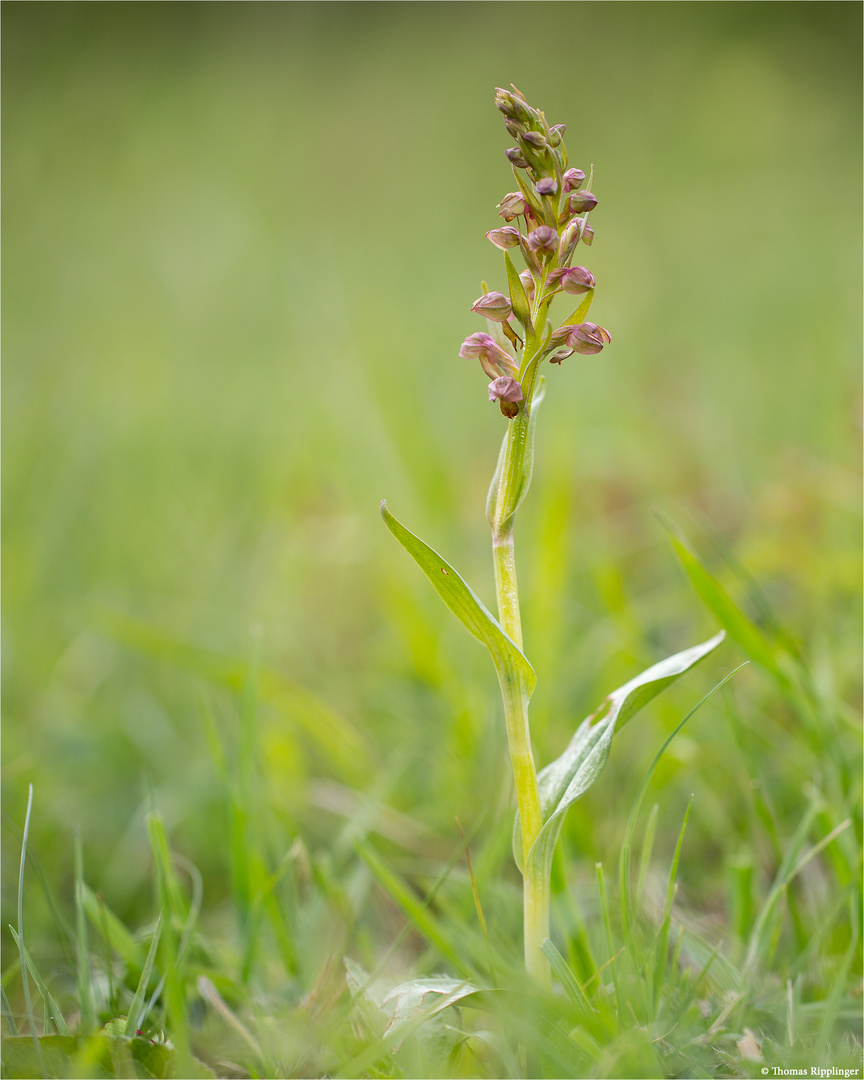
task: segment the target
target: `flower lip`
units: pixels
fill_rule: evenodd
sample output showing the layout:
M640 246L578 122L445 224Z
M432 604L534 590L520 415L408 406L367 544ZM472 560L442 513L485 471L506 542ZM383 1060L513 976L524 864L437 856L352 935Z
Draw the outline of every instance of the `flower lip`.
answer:
M491 352L502 351L492 336L484 332L478 332L470 335L464 341L460 348L459 355L462 358L475 358Z
M521 402L524 396L522 388L517 380L509 376L500 376L490 382L488 392L490 401L501 400L511 402Z
M464 358L478 358L488 378L493 379L502 374L512 375L518 373L518 369L513 358L505 349L500 346L490 334L483 332L479 332L470 335L465 340L459 350L459 357Z

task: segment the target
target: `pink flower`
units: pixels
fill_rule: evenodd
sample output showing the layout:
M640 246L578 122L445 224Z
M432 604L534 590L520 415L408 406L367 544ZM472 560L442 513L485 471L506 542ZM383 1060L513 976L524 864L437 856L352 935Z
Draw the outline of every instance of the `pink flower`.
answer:
M519 413L519 404L524 397L521 385L514 378L507 376L502 376L490 381L488 393L490 401L497 401L501 411L504 416L511 419Z
M521 402L523 399L523 391L521 386L514 378L507 376L500 376L489 383L489 401L501 400L511 402Z
M463 358L478 358L484 371L491 380L503 374L513 376L518 374L518 369L511 355L497 343L493 337L487 333L478 332L465 339L459 351L459 356Z
M520 235L518 230L511 226L504 226L500 228L492 230L486 233L486 237L497 247L503 250L518 246Z
M553 228L545 225L541 225L530 233L527 239L528 246L533 252L550 253L557 249L559 238L557 231Z
M585 178L585 173L581 169L571 168L566 171L563 176L563 191L566 192L578 190Z
M548 279L551 284L560 286L565 292L576 295L582 294L594 288L596 284L594 276L585 267L577 266L578 267L556 269L551 272Z
M506 194L499 204L499 216L502 216L507 222L525 213L527 206L526 202L520 191Z
M551 335L550 344L558 350L550 358L550 362L559 364L566 358L574 352L586 355L598 354L605 345L611 342L611 336L608 331L594 323L586 322L573 326L567 325L560 327Z
M480 297L472 306L471 310L496 322L505 322L511 314L512 308L510 298L499 292L489 292Z

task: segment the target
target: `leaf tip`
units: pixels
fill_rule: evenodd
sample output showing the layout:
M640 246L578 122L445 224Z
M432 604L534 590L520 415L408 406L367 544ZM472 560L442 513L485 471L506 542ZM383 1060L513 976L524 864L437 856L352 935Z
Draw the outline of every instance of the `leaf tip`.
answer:
M383 518L388 511L387 508L386 499L382 499L379 505L379 511Z

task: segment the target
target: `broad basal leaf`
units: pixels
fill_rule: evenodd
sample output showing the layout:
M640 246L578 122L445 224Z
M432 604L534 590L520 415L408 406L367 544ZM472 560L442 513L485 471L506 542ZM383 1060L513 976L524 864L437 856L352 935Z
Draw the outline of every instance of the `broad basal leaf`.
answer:
M429 978L420 978L403 983L393 989L384 1000L383 1009L393 1009L384 1035L391 1035L404 1030L406 1034L456 1002L479 991L478 986L443 975Z
M567 809L585 793L600 775L608 759L612 738L642 707L722 642L726 634L723 630L706 642L683 651L652 666L610 694L596 711L581 723L563 754L537 775L544 825L529 855L536 863L535 872L545 874L544 880L548 880L552 856ZM521 828L517 817L514 833L514 852L521 867L518 855Z

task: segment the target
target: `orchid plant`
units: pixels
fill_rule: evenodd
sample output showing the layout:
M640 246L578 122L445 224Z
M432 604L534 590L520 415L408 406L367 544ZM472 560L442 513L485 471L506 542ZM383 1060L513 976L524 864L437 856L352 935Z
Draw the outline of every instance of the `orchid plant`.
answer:
M721 642L723 633L652 666L615 691L579 726L563 754L537 774L531 745L528 710L536 676L524 653L513 535L517 512L528 491L532 474L535 419L544 391L542 364L558 365L574 355L598 355L611 340L610 332L587 319L596 288L595 276L584 266L572 264L578 248L591 246L595 233L587 218L598 202L591 190L594 174L569 165L562 124L549 125L542 111L533 108L516 88L496 90L495 102L516 145L506 150L518 190L506 194L497 207L505 223L485 235L503 254L507 293L484 289L470 309L486 319L487 330L470 334L461 345L459 357L478 360L487 379L489 400L497 403L508 424L487 498L486 511L491 528L498 615L497 620L449 563L401 524L382 501L381 512L387 526L423 570L446 604L489 650L500 684L517 804L513 853L523 877L525 962L528 973L541 985L550 982L548 950L551 863L566 811L597 779L607 760L613 736L642 706ZM556 298L579 297L578 305L558 325L548 314ZM526 268L520 274L510 254L518 249Z

